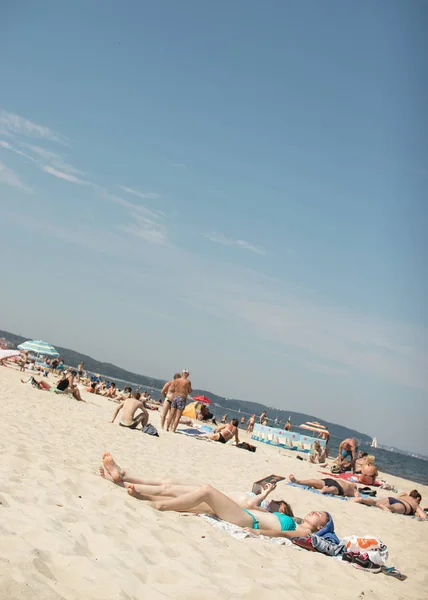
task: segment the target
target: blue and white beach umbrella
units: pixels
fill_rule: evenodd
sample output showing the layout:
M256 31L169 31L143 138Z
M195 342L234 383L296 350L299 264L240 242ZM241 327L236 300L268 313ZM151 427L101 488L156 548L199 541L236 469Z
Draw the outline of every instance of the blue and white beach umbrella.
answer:
M58 357L59 355L55 347L43 341L29 340L19 345L18 344L18 349L23 350L27 350L35 354L52 357Z

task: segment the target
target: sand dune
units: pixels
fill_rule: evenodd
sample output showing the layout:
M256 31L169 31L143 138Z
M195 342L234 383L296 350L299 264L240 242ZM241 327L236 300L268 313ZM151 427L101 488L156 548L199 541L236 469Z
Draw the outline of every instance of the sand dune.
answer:
M114 404L88 394L84 404L21 384L19 372L0 366L0 392L2 423L0 446L2 453L0 495L0 599L111 599L170 598L205 600L234 597L250 600L289 596L303 598L426 599L426 553L428 538L428 524L365 507L279 485L274 497L286 497L300 516L315 508L328 510L333 514L338 535L365 534L378 535L390 548L390 562L409 577L404 583L385 576L357 571L347 564L321 555L270 544L258 539L236 540L210 526L199 517L156 512L146 504L128 496L125 490L101 479L97 472L103 452L107 450L132 473L149 476L168 475L194 482L208 482L225 491L251 489L252 482L270 473L319 476L318 467L297 460L293 454L259 444L256 454L223 445L198 441L181 435L163 434L158 439L108 423ZM387 476L402 491L415 487L411 482ZM417 485L428 505L428 489ZM153 413L151 420L156 427L159 421L158 413Z

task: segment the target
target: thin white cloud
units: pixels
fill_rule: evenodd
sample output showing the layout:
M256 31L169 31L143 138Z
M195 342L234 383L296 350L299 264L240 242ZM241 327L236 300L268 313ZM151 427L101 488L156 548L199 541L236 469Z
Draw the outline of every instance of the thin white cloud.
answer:
M249 243L243 240L237 239L231 239L220 233L214 232L203 234L203 237L215 243L227 246L233 246L238 247L251 252L258 254L264 254L267 252L262 248L257 246Z
M8 142L3 140L0 140L0 147L8 150L26 158L34 162L35 162L35 159L26 153L16 148Z
M78 178L74 175L61 171L52 167L47 165L41 167L43 171L60 179L62 179L71 183L82 185L93 185L89 182L85 181Z
M27 193L31 193L32 189L24 183L21 180L17 174L11 169L4 164L5 163L0 162L0 183Z
M25 118L13 113L11 113L3 109L0 109L0 128L4 133L27 137L38 138L67 145L67 141L65 137L57 133L51 129L42 125L37 124Z
M105 190L101 190L101 197L105 200L124 208L129 222L125 225L118 227L121 231L143 239L151 244L164 245L168 244L168 229L165 220L165 215L160 211L155 211L148 209L144 206L130 202Z
M32 160L37 161L42 161L43 163L42 167L47 162L53 167L61 171L74 175L83 175L83 172L64 160L62 156L57 153L42 147L31 144L20 142L20 146L24 147L35 155L37 157L28 157Z
M163 245L167 245L167 229L166 225L145 217L139 214L135 213L133 215L135 222L120 228L125 232L139 237L152 244Z
M118 186L121 190L126 192L137 196L143 199L155 199L160 197L161 196L157 193L149 192L140 192L131 188L123 186Z

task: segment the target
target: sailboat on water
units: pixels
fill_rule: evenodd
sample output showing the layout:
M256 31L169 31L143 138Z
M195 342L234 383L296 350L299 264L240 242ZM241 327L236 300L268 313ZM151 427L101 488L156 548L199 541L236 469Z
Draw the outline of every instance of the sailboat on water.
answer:
M378 445L377 440L377 439L375 436L372 441L371 446L372 448L376 449Z

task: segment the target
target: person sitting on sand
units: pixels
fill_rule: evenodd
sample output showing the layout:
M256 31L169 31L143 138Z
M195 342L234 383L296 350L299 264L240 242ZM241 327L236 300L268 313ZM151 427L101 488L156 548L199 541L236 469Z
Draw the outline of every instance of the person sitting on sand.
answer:
M319 441L317 440L314 444L314 454L309 457L309 462L316 464L325 464L326 458L326 454L325 450L321 445Z
M86 402L81 397L79 389L74 384L74 379L76 375L76 371L69 370L64 372L63 376L61 378L57 383L56 387L59 391L71 394L76 400Z
M237 444L239 444L238 429L239 422L238 419L231 419L230 423L221 425L216 429L215 433L205 436L207 438L225 444L234 437Z
M134 429L141 423L141 428L148 424L149 416L144 404L140 399L140 392L134 392L130 398L126 399L117 406L114 411L110 423L114 423L115 420L119 412L123 409L122 420L119 422L119 426ZM135 415L138 410L142 410L139 414Z
M108 388L101 394L105 397L110 398L112 399L116 397L117 389L116 390L116 385L113 381Z
M298 480L293 474L289 474L289 479L291 482L299 485L311 487L320 490L322 494L328 494L349 497L354 497L357 493L357 487L355 483L341 479L328 478L318 479Z
M420 503L422 498L420 493L416 490L412 490L409 494L403 493L400 494L396 497L388 497L379 499L369 498L364 498L357 492L353 501L357 503L369 506L374 506L388 512L411 516L416 516L423 520L428 520L428 515L420 507Z
M172 384L174 380L178 379L182 376L178 373L176 373L171 381L167 382L163 387L161 391L162 397L163 395L164 401L163 408L161 418L161 428L164 429L165 421L172 404L173 398L173 394L170 390Z
M359 459L365 461L356 465L357 467L356 473L358 473L358 465L360 468L360 472L358 475L358 479L359 483L366 485L372 485L376 482L376 478L378 475L378 470L374 463L375 463L375 457L372 455L368 455L362 459ZM359 462L357 459L357 463Z
M297 525L293 518L280 512L270 512L255 507L250 510L243 508L233 500L218 490L209 485L204 485L198 489L187 492L177 497L156 499L151 506L160 511L191 512L201 505L208 505L214 515L221 519L246 529L257 535L263 535L271 537L282 537L290 539L297 537L306 537L321 531L330 521L333 526L330 514L323 511L315 511L307 514L301 525ZM113 480L120 481L125 475L113 460L110 454L106 453L103 458L104 467L108 470ZM136 494L135 484L128 484L128 494L143 500L149 499L141 493Z
M21 354L20 363L19 361L20 367L19 371L21 372L25 372L25 368L28 360L28 351L23 351Z
M183 412L186 406L187 398L192 392L192 388L190 380L188 379L189 375L188 369L183 369L181 377L173 380L169 389L172 394L173 398L167 423L167 431L175 432Z
M350 458L350 465L355 473L355 466L358 455L358 446L357 442L355 438L347 438L340 443L337 461L338 466L343 468L343 463L345 459Z
M103 466L99 468L100 476L116 484L129 490L130 495L141 500L156 501L161 497L165 499L173 499L198 490L201 485L192 485L168 478L150 480L145 478L130 476L116 464L110 453L104 453L103 458ZM293 517L293 512L289 503L282 499L278 500L266 501L267 496L276 488L276 484L266 484L262 492L257 495L250 493L229 492L225 494L243 508L251 509L256 508L270 512L278 512ZM207 504L195 507L189 512L200 513L212 512Z

